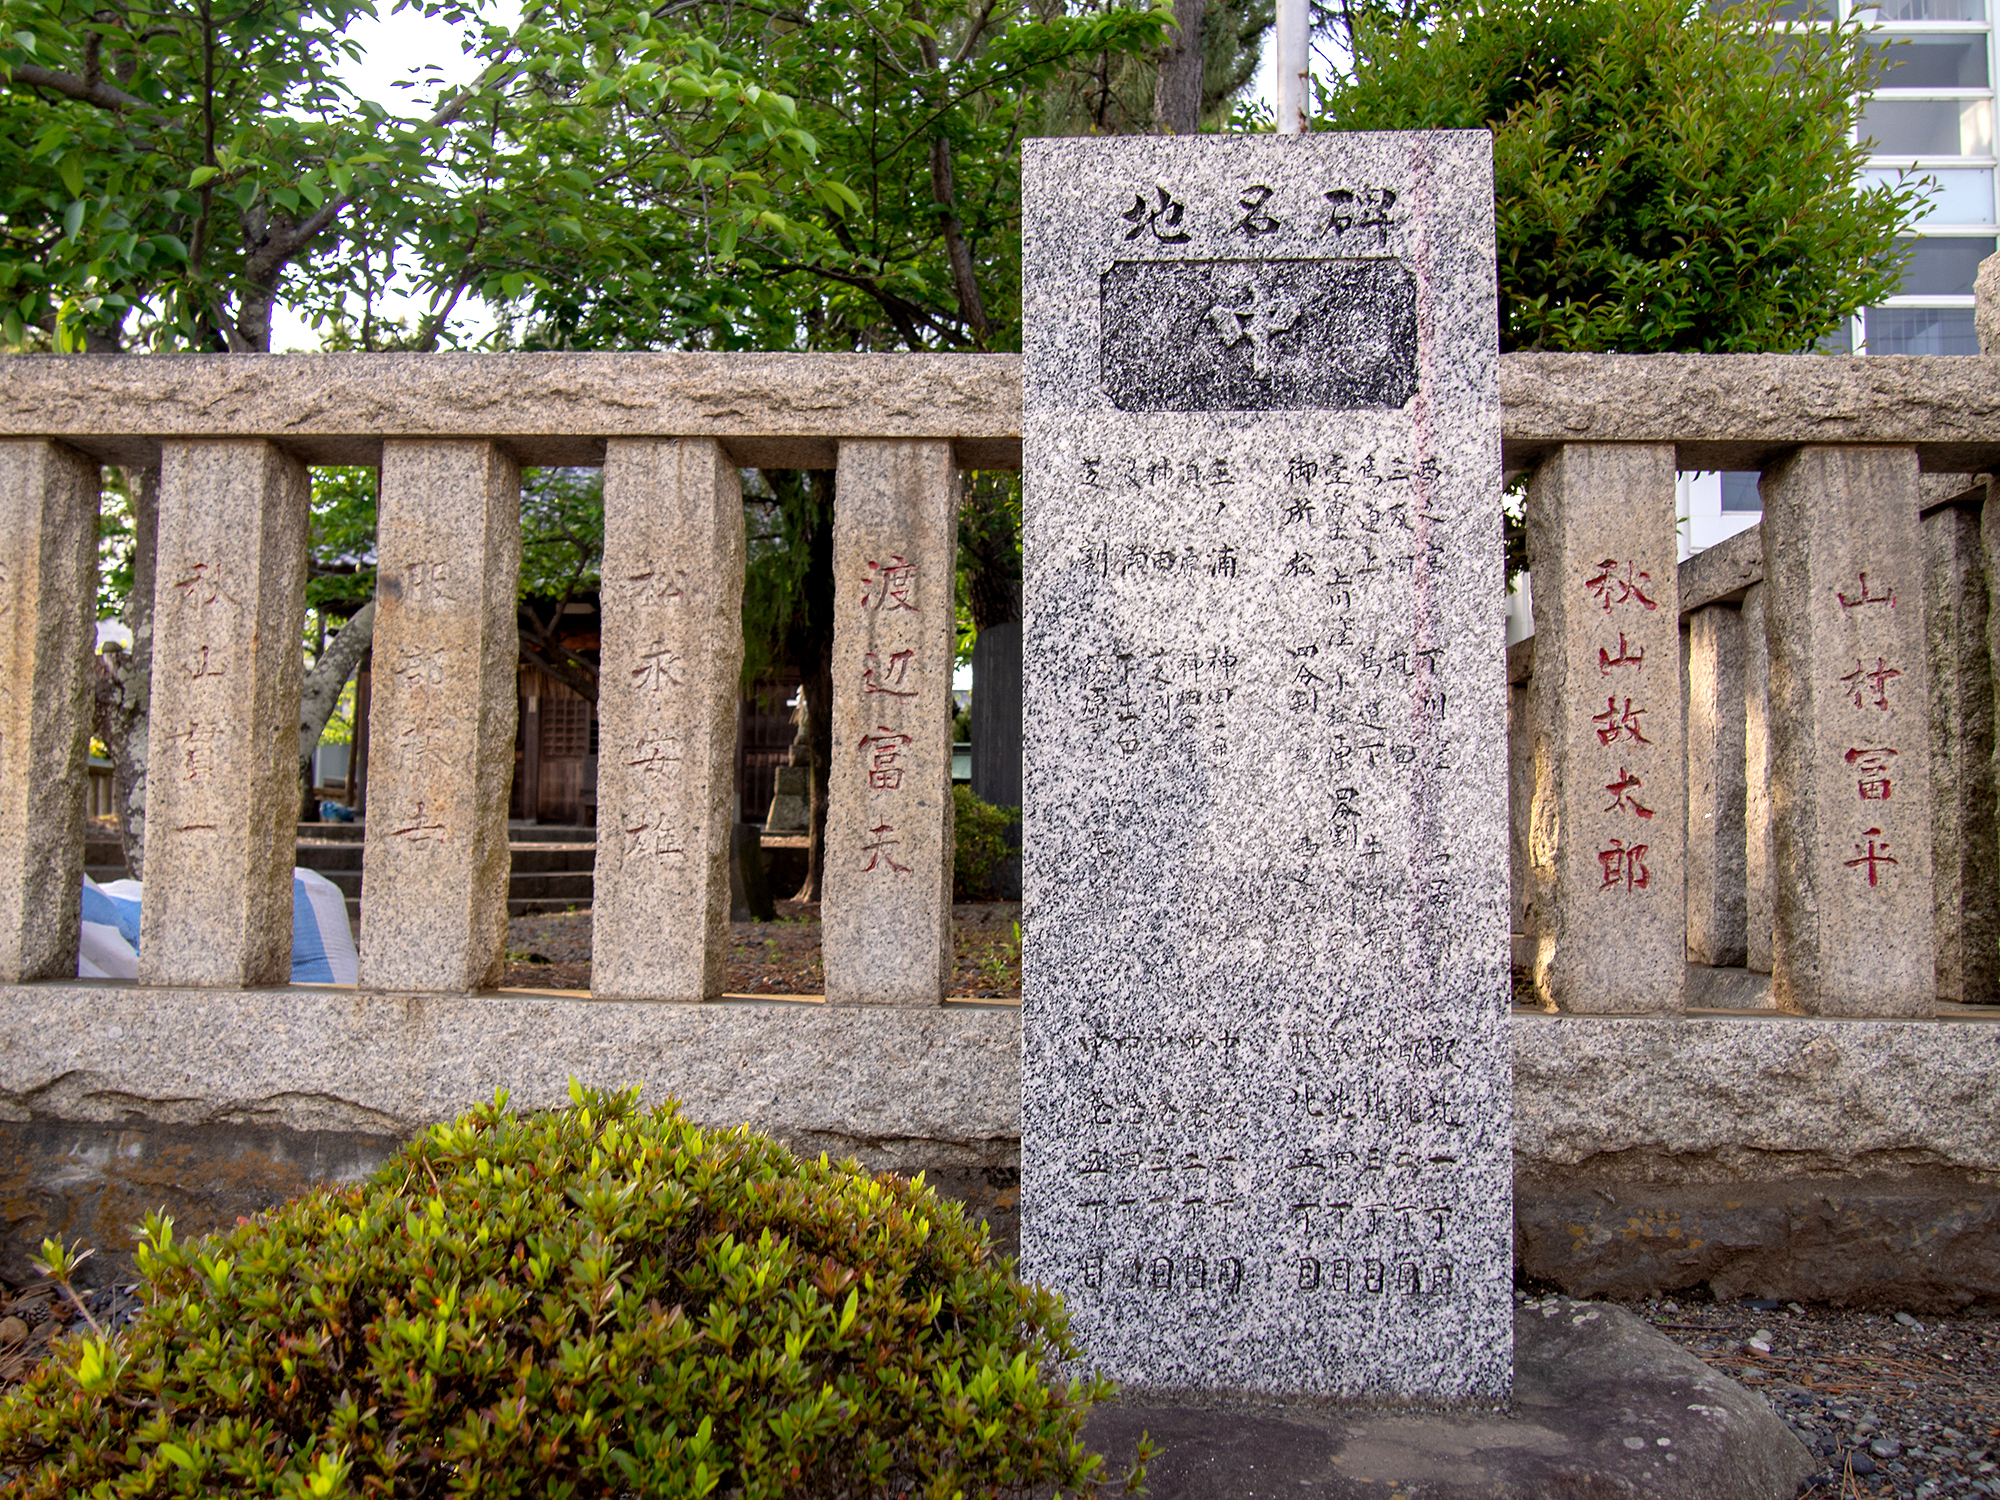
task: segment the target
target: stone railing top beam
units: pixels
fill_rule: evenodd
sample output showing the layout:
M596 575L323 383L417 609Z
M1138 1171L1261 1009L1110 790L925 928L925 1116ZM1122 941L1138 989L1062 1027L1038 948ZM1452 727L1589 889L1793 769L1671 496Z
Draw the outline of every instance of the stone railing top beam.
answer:
M949 438L968 468L1019 465L1020 358L1012 354L553 353L352 355L0 356L0 437L56 437L106 462L151 463L161 437L266 436L309 462L377 463L383 437L485 437L500 441L523 463L600 464L607 436L720 437L741 464L832 467L839 437ZM1512 354L1501 359L1504 459L1510 471L1531 468L1564 442L1675 443L1681 469L1757 469L1803 443L1909 443L1928 471L1970 473L2000 468L2000 379L1982 358L1894 356Z
M1903 356L1514 354L1501 360L1504 459L1508 470L1530 469L1555 448L1570 442L1674 443L1680 470L1757 470L1801 443L1913 445L1925 470L1968 473L1991 469L2000 459L2000 378L1993 363L1980 358Z
M161 438L264 437L309 462L377 464L383 438L475 437L497 440L524 464L602 464L606 437L715 437L744 465L832 468L840 437L952 439L959 462L969 467L1007 468L1019 465L1020 359L1012 354L843 354L547 353L494 354L335 354L126 356L14 356L0 360L0 437L55 437L107 463L153 464Z
M1764 579L1764 559L1761 526L1752 526L1679 563L1679 594L1682 620L1695 611L1714 604L1740 604L1748 589Z

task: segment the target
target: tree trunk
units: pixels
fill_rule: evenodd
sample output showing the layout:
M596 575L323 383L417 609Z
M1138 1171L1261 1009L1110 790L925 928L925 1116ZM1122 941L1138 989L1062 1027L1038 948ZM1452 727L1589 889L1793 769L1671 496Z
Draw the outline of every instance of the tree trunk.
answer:
M130 876L143 880L146 788L153 633L153 610L157 565L159 469L127 469L134 524L133 585L125 606L124 621L134 637L129 649L107 649L99 658L93 717L93 732L104 744L113 763L120 839Z
M1200 125L1204 52L1203 34L1206 0L1174 0L1175 34L1159 58L1153 112L1156 131L1187 137L1198 133Z
M338 703L341 694L371 643L377 603L371 599L356 612L319 656L305 678L300 709L300 748L302 821L317 821L315 808L311 808L312 789L311 758Z
M834 599L833 552L836 476L835 471L813 471L806 475L811 516L803 537L809 549L809 566L803 583L804 607L789 634L790 655L802 667L802 691L807 705L810 758L810 832L807 880L795 899L807 902L821 900L826 862L825 836L832 760Z

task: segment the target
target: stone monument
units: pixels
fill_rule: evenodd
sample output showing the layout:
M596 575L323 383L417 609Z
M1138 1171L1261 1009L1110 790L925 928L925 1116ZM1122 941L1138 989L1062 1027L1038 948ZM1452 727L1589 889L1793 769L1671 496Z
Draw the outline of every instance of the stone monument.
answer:
M1091 1363L1131 1387L1313 1393L1365 1400L1484 1403L1506 1398L1512 1370L1507 788L1493 194L1488 136L1457 132L1189 140L1033 140L1025 146L1025 905L1022 1243L1024 1271L1063 1294Z

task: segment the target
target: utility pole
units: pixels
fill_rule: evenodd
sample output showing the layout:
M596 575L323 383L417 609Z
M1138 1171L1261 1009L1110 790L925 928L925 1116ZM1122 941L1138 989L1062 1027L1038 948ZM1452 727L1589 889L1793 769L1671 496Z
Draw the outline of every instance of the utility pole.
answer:
M1276 123L1279 133L1303 133L1308 129L1310 116L1310 0L1277 0L1276 12L1277 85Z

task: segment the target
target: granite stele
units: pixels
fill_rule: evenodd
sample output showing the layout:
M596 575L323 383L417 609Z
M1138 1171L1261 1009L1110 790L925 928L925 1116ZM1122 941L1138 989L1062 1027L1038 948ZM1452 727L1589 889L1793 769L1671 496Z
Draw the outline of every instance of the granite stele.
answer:
M1186 140L1032 140L1025 145L1025 899L1022 1249L1026 1272L1063 1294L1092 1363L1135 1388L1315 1393L1362 1400L1484 1403L1505 1398L1511 1381L1511 1097L1507 1036L1507 799L1493 192L1488 136L1454 132Z

